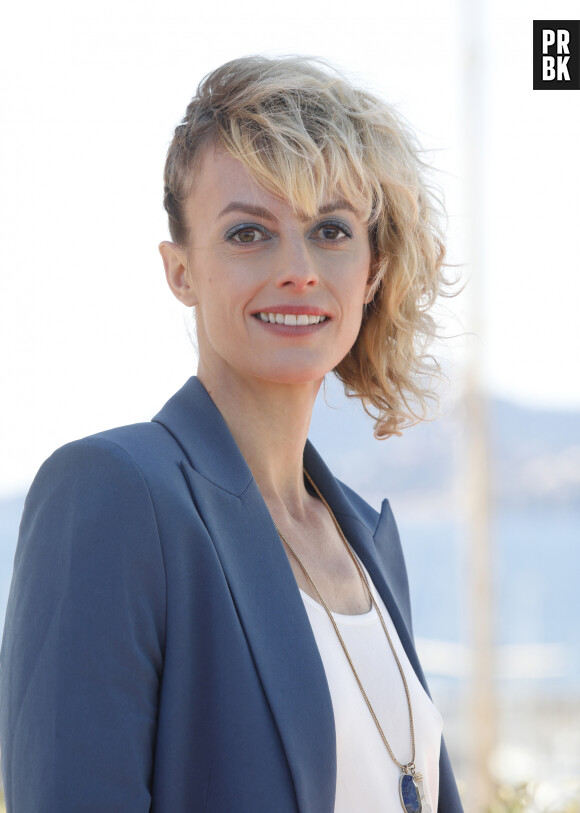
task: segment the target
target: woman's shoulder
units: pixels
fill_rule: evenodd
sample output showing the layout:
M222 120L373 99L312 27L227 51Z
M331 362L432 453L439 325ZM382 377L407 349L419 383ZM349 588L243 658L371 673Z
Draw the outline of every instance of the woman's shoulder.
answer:
M77 454L96 455L102 454L117 458L128 458L141 468L147 468L148 464L158 462L159 458L175 457L179 455L180 446L163 425L154 421L148 421L110 428L69 442L55 451L55 455Z
M162 442L157 428L143 423L111 429L71 441L56 449L41 465L32 483L26 498L21 529L42 516L44 522L55 514L79 517L81 512L86 517L94 516L95 520L115 510L115 506L142 505L150 502L147 481L147 457L152 458L156 452L152 450Z
M63 475L69 479L82 475L88 478L92 476L106 479L108 475L133 477L138 476L148 479L178 459L180 448L176 441L162 425L152 421L116 427L70 441L58 448L44 461L34 481L48 476L54 480Z
M161 425L151 422L118 427L74 440L55 450L41 465L26 496L19 535L21 549L28 538L37 545L39 535L46 539L64 539L64 526L71 526L71 538L88 540L101 534L100 530L108 526L110 539L124 537L127 544L134 538L136 549L141 547L147 537L156 548L160 540L160 507L167 507L169 512L175 512L174 502L180 499L183 478L180 468L179 445ZM116 523L116 533L112 533L112 523Z

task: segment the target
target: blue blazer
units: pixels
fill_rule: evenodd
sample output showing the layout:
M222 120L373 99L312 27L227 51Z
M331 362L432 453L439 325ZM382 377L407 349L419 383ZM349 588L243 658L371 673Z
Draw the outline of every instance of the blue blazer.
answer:
M0 732L7 811L22 813L323 813L333 812L336 776L335 730L331 700L322 662L292 570L261 494L224 420L199 380L193 376L150 422L110 430L63 446L43 464L28 494L22 519L1 655ZM331 506L351 544L367 568L390 613L414 670L427 687L413 643L407 577L397 529L387 500L379 514L332 475L309 442L304 453L305 466ZM439 813L458 813L462 810L444 743L441 747Z

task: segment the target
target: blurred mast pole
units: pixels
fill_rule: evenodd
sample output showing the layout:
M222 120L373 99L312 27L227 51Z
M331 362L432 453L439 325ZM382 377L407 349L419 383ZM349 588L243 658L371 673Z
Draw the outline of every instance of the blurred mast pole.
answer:
M466 802L466 809L473 813L480 813L491 801L494 785L490 771L490 759L497 740L497 713L494 686L494 601L492 561L490 465L487 402L483 380L483 352L485 337L483 309L484 298L485 248L484 210L485 206L486 130L484 70L485 26L482 0L463 0L460 5L463 50L462 69L462 102L465 157L464 170L465 253L469 274L470 328L475 335L472 341L465 384L466 456L469 559L469 591L471 602L471 648L472 654L469 716L469 753Z

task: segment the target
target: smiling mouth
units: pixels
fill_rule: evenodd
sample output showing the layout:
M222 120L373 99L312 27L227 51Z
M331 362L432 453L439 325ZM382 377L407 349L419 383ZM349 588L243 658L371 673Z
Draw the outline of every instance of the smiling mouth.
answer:
M276 324L290 326L305 326L318 324L326 320L328 316L310 314L306 313L302 314L285 314L273 312L261 312L254 314L256 318L264 322L268 322L272 324Z

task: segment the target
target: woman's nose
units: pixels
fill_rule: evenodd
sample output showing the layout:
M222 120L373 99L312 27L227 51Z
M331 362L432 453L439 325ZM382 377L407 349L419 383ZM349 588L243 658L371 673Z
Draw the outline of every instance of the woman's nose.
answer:
M319 280L318 271L313 257L303 239L297 238L283 241L277 260L276 287L290 287L298 291L315 286Z

